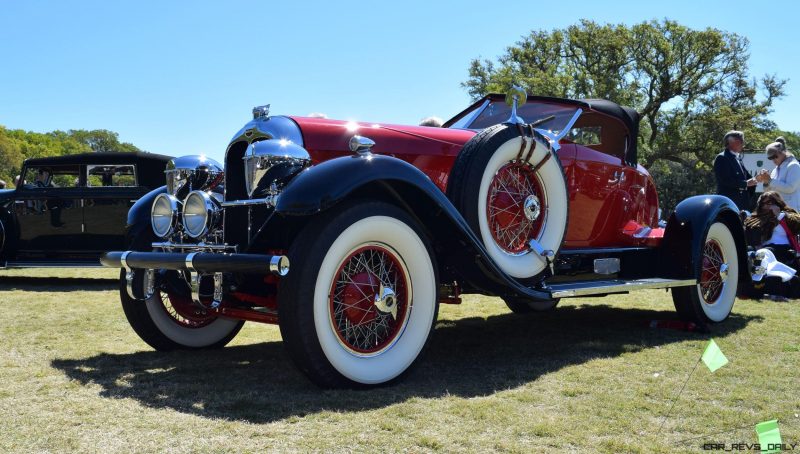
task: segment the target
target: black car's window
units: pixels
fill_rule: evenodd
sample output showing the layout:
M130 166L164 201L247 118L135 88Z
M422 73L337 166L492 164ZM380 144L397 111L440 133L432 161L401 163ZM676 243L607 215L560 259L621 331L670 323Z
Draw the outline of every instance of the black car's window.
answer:
M87 185L90 187L130 187L137 186L136 178L135 165L91 165L87 166Z
M71 166L46 166L28 167L24 176L24 187L29 188L45 188L50 187L71 188L80 186L80 167L76 165Z

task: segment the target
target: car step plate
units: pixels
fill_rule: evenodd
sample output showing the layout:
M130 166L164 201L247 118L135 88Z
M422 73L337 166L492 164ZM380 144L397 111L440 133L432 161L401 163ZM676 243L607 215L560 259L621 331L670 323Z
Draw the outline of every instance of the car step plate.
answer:
M697 285L696 279L681 280L657 278L646 278L648 279L628 280L613 280L585 281L554 284L549 286L552 294L553 298L563 298L616 293L620 293L643 289L656 289Z

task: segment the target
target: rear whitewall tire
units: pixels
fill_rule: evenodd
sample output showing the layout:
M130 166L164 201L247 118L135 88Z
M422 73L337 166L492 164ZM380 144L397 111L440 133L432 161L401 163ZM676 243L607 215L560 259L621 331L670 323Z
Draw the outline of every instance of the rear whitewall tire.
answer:
M709 322L716 323L724 321L731 314L737 291L740 265L736 242L728 226L721 222L715 222L709 228L703 241L703 250L700 256L698 285L674 288L672 292L673 300L677 311L681 318L702 323ZM726 279L719 279L719 265L726 265ZM711 272L703 270L710 265L718 268ZM714 259L716 255L721 255L720 263L716 264Z

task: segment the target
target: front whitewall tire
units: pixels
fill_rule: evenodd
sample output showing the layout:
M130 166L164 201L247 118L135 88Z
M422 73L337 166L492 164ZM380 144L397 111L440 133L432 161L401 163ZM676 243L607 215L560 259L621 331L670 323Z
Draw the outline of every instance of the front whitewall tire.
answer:
M386 382L398 376L409 367L422 350L430 333L436 312L436 284L433 266L426 247L414 230L400 220L385 216L374 216L358 221L345 230L333 243L324 258L317 277L314 295L314 322L319 342L326 357L338 372L352 381L363 384L376 384ZM409 273L412 290L411 310L406 326L392 346L381 353L371 356L356 355L342 345L331 323L329 308L329 291L341 261L353 250L367 243L378 243L393 249L404 262Z

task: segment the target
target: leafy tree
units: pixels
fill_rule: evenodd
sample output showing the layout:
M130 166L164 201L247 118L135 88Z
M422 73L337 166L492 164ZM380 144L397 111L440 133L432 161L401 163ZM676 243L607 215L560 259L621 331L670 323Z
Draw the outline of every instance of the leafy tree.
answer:
M670 20L644 22L633 26L605 24L584 20L563 30L533 31L507 50L495 61L474 59L470 64L468 79L462 85L474 99L491 92L506 92L514 83L523 86L530 94L575 98L603 98L636 108L642 116L639 136L640 162L650 169L658 184L662 207L669 209L686 196L715 190L712 169L714 156L722 149L721 139L725 132L733 128L745 131L750 148L761 150L779 134L776 125L768 118L774 100L784 95L784 81L773 75L767 75L758 80L750 77L748 67L748 40L742 36L712 28L694 30Z
M131 143L123 142L119 142L118 133L112 131L101 129L103 130L69 130L68 135L83 143L87 144L94 152L133 152L141 150Z

